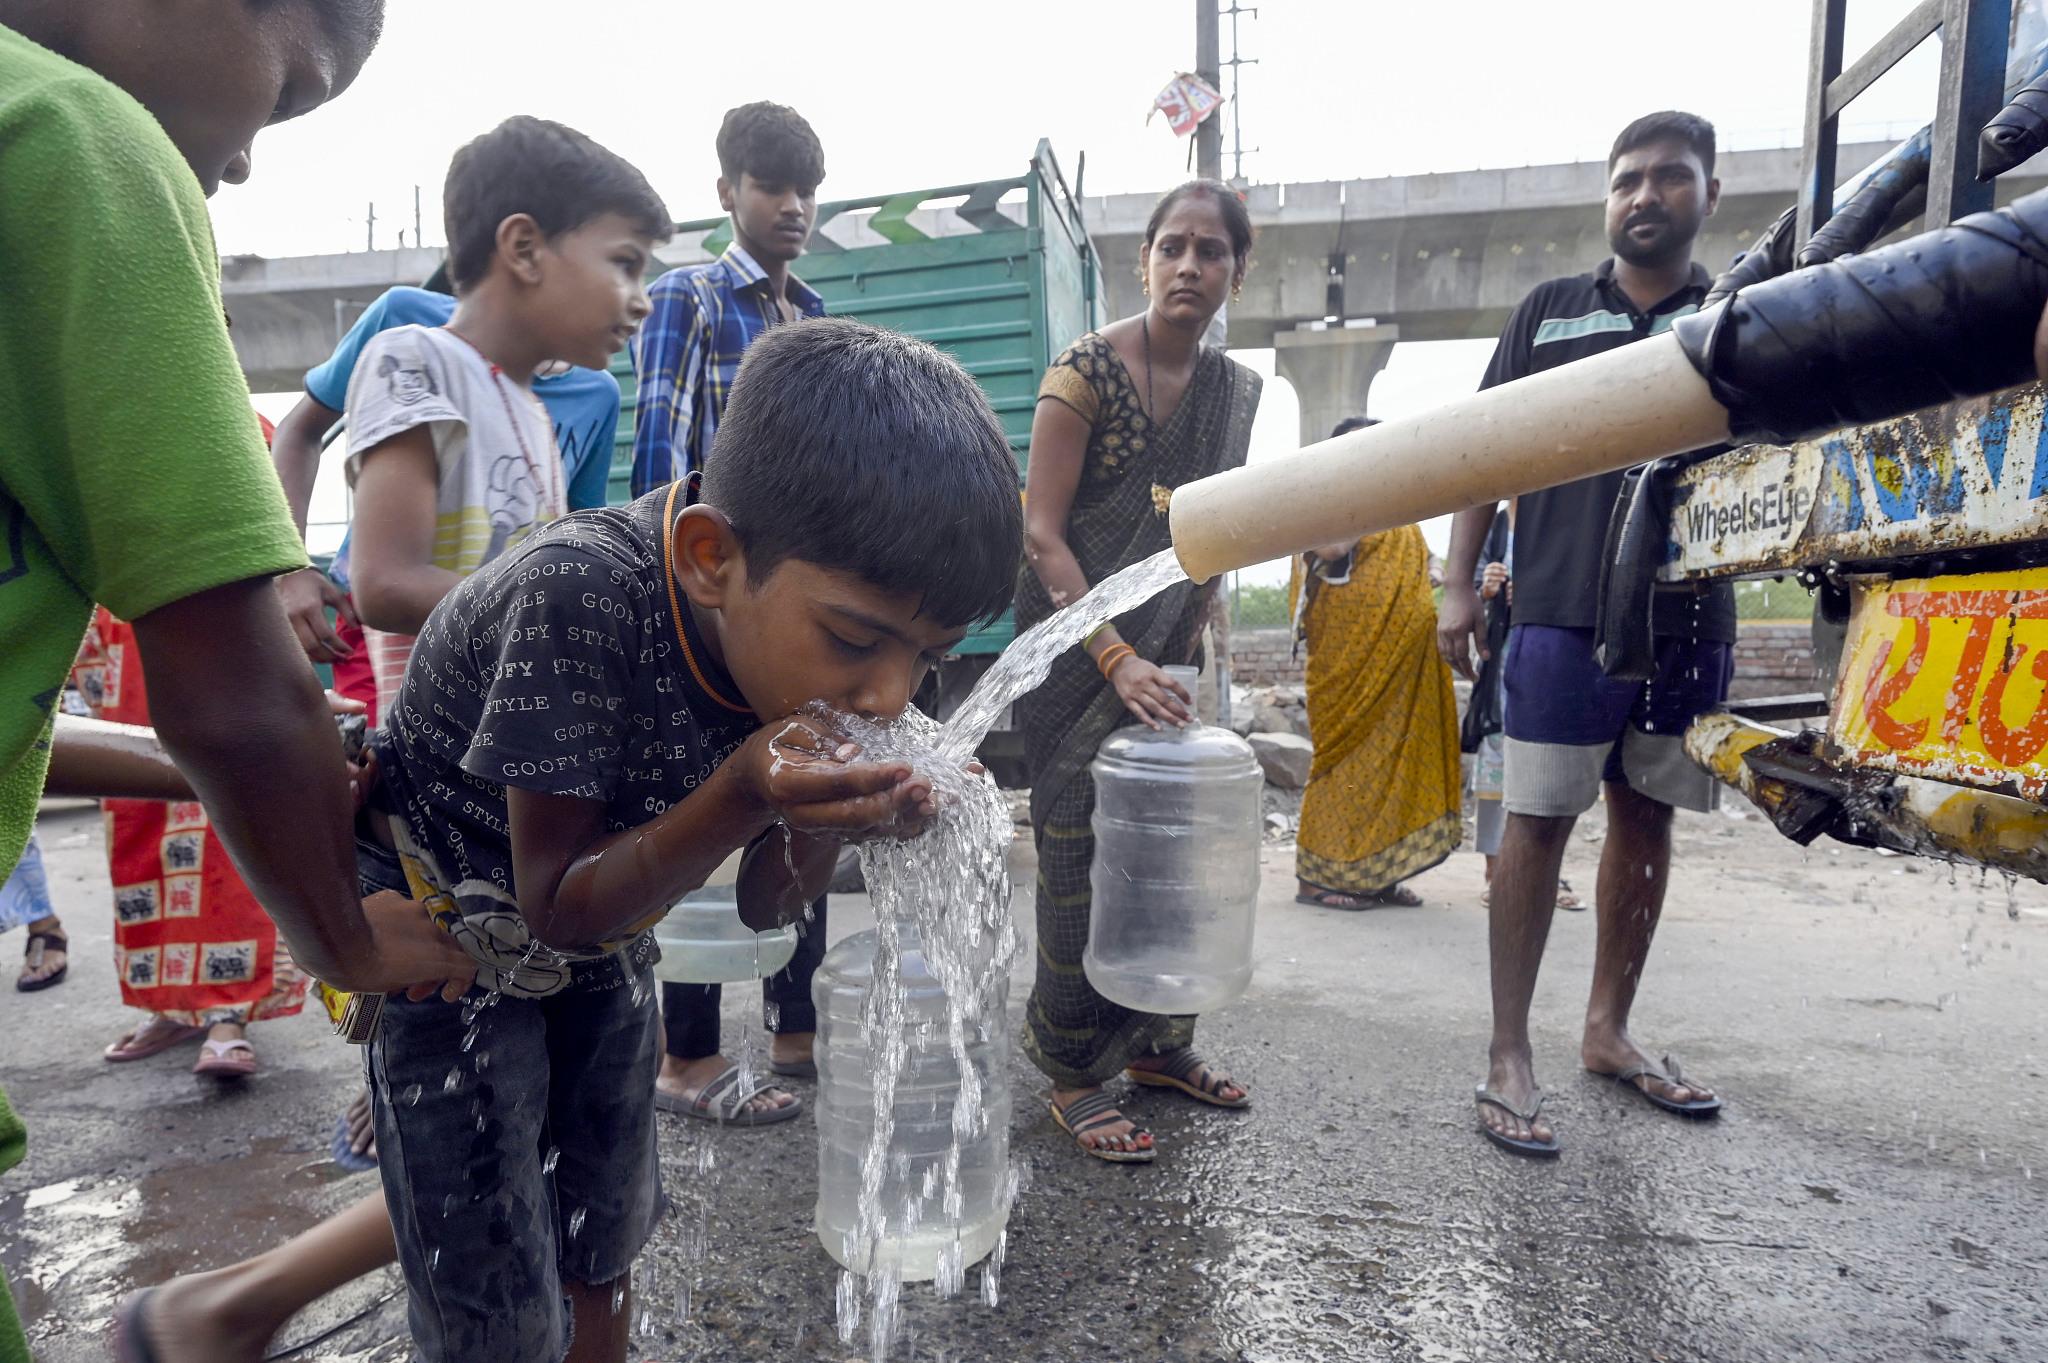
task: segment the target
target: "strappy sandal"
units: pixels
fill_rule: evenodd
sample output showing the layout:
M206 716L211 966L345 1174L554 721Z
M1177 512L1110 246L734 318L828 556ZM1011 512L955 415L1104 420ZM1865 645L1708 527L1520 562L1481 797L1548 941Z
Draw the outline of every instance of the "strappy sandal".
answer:
M142 1060L204 1035L206 1028L176 1023L159 1015L154 1016L103 1049L103 1058L111 1063L127 1063Z
M29 934L26 945L23 970L16 980L16 989L20 992L39 992L52 987L63 981L68 973L68 937L61 931L36 931ZM67 960L48 975L34 981L27 978L28 973L42 969L46 954L52 950L63 952Z
M258 1070L257 1056L252 1045L245 1039L238 1038L226 1041L207 1040L202 1043L200 1055L191 1071L196 1075L222 1080L238 1080L253 1076Z
M783 1092L772 1081L765 1079L742 1092L739 1066L735 1062L704 1085L693 1098L687 1099L656 1089L655 1102L658 1110L724 1125L752 1127L779 1123L794 1119L804 1109L802 1100L793 1096L791 1102L784 1106L760 1108L749 1106L756 1097L773 1092Z
M1206 1067L1206 1061L1189 1045L1160 1056L1167 1062L1163 1069L1155 1070L1132 1067L1126 1069L1125 1074L1134 1083L1147 1086L1171 1088L1205 1104L1233 1110L1249 1108L1252 1098L1233 1078L1211 1071L1206 1085L1193 1082L1192 1076ZM1226 1087L1239 1087L1241 1096L1233 1100L1220 1096Z
M1086 1142L1083 1137L1120 1122L1129 1123L1133 1128L1121 1138L1135 1143L1142 1137L1151 1137L1149 1131L1132 1123L1109 1094L1099 1089L1092 1093L1073 1100L1063 1109L1056 1100L1048 1102L1054 1121L1075 1140L1085 1154L1112 1163L1150 1163L1156 1158L1156 1148L1150 1145L1127 1150Z
M1645 1062L1628 1066L1617 1072L1587 1071L1597 1077L1609 1079L1634 1093L1661 1110L1692 1119L1717 1117L1723 1106L1721 1099L1716 1097L1679 1103L1635 1081L1645 1078L1670 1086L1688 1086L1683 1076L1682 1068L1674 1057L1666 1055L1662 1067Z
M1516 1155L1533 1158L1556 1158L1561 1152L1562 1146L1553 1135L1549 1140L1517 1139L1496 1130L1482 1119L1479 1124L1481 1134L1497 1146ZM1525 1110L1518 1108L1503 1096L1488 1087L1479 1086L1474 1094L1477 1106L1493 1106L1532 1126L1543 1108L1544 1095L1539 1091L1533 1103Z

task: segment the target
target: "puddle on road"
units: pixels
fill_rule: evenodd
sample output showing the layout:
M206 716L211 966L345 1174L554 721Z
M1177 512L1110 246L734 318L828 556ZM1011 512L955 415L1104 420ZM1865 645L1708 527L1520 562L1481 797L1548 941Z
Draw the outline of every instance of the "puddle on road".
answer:
M98 1331L127 1291L182 1273L219 1267L248 1252L274 1244L310 1226L335 1208L307 1194L335 1181L334 1167L320 1154L275 1138L256 1141L246 1154L158 1168L138 1178L74 1176L0 1199L0 1222L18 1228L0 1251L8 1277L19 1293L23 1319L32 1344L63 1334ZM360 1180L356 1192L367 1193L375 1183Z

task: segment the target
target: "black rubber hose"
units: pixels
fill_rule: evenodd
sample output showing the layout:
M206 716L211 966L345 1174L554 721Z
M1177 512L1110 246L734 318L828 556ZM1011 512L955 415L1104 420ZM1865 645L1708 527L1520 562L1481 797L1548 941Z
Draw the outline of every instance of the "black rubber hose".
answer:
M1787 208L1757 239L1748 250L1737 256L1728 269L1715 279L1702 303L1702 308L1709 308L1749 286L1783 274L1791 268L1792 246L1795 235L1797 208Z
M2048 145L2048 73L2043 73L2020 89L1980 133L1977 175L1978 181L1988 181L2020 165Z
M1931 164L1931 139L1914 138L1861 185L1852 198L1829 218L1797 253L1796 262L1802 268L1835 260L1864 250L1894 221L1901 203L1916 190L1925 191Z
M1752 285L1713 310L1681 318L1673 327L1679 343L1730 415L1730 429L1738 439L1776 443L1912 412L1940 402L1992 392L2032 378L2032 341L2048 297L2048 189L1991 212L1874 251Z

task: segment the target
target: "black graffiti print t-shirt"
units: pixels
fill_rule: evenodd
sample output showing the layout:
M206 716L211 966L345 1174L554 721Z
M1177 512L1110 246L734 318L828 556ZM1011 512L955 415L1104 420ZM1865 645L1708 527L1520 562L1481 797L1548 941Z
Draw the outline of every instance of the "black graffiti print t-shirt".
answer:
M682 597L681 633L672 619L664 545L668 487L621 507L582 511L552 523L459 584L433 611L420 634L396 704L389 708L375 744L382 775L372 803L386 813L414 894L482 965L479 984L523 996L546 995L567 984L567 968L536 958L515 901L506 787L603 802L608 832L643 824L693 792L759 725L727 673L713 661ZM625 945L614 941L581 953L589 956Z

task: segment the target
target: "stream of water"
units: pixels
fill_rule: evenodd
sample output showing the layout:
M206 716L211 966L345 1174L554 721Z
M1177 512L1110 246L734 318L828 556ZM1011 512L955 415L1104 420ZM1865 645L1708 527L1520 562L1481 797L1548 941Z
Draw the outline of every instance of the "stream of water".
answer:
M951 1236L956 1251L941 1263L934 1286L942 1298L962 1291L968 1267L958 1250L963 1196L959 1185L961 1144L982 1135L987 1119L980 1077L967 1055L969 1044L1009 1024L1000 1007L1003 984L1020 948L1012 913L1007 854L1013 831L1008 804L991 778L966 766L989 729L1022 696L1043 682L1056 659L1102 625L1185 577L1170 548L1111 576L1074 603L1021 635L1006 649L943 728L914 709L889 727L837 714L832 721L863 747L863 760L904 760L932 783L939 812L919 837L864 843L860 857L880 931L871 991L863 1003L863 1040L873 1066L874 1126L863 1153L854 1263L877 1263L874 1250L886 1235L910 1232ZM893 924L915 924L927 965L946 991L945 1037L962 1080L952 1116L951 1146L941 1165L942 1225L915 1225L915 1208L884 1206L894 1095L912 1044L904 1008ZM891 1271L842 1272L836 1297L840 1340L852 1343L865 1317L871 1359L882 1363L894 1342L902 1283ZM980 1296L993 1306L1006 1245L1000 1238L981 1269ZM1020 1170L1012 1167L999 1194L1003 1213L1021 1186Z

